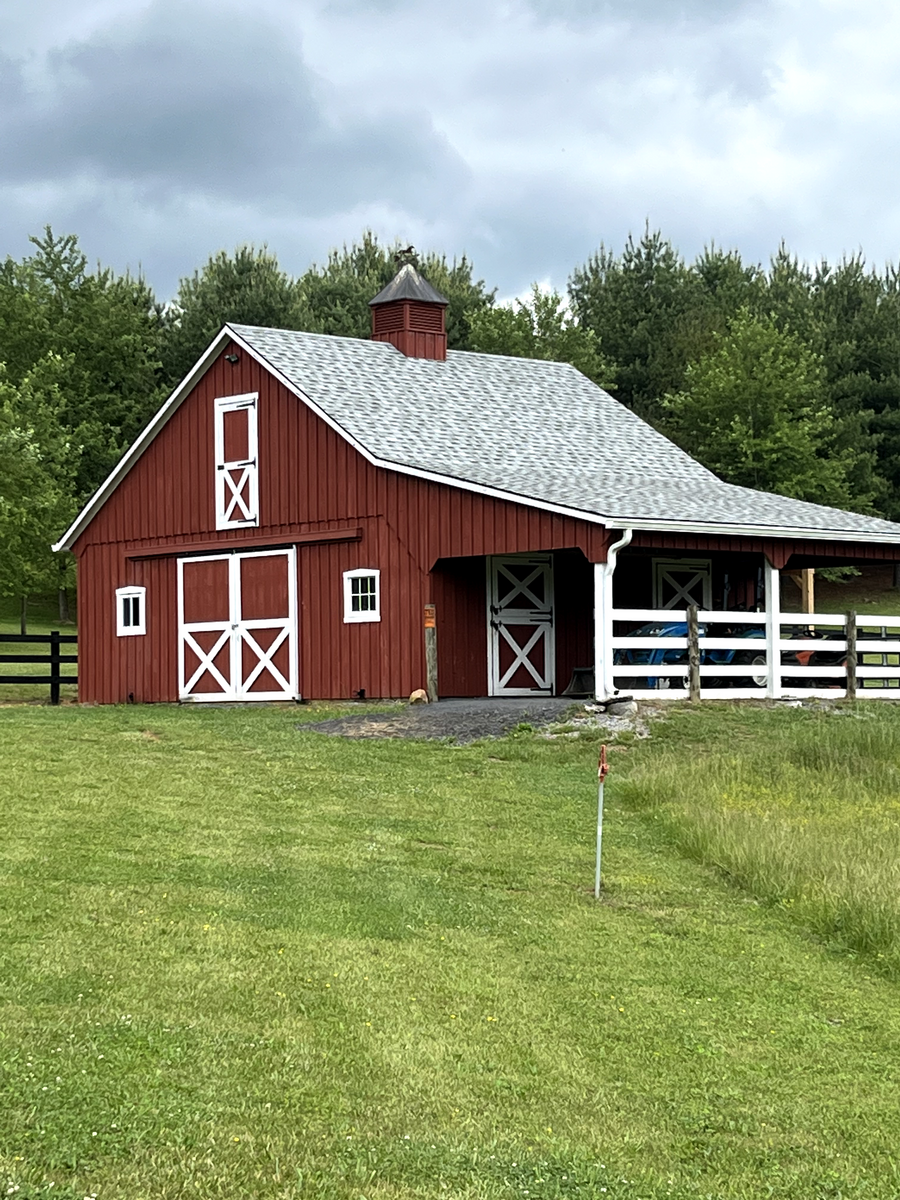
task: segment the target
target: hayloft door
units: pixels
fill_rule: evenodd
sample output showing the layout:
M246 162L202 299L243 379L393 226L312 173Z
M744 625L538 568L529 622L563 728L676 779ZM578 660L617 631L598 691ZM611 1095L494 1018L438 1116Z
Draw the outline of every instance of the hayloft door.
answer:
M179 659L179 699L196 701L283 700L298 696L296 641L296 566L294 549L180 559L178 563Z
M555 656L552 554L540 555L494 556L488 558L488 600L489 694L495 696L553 695L555 687Z

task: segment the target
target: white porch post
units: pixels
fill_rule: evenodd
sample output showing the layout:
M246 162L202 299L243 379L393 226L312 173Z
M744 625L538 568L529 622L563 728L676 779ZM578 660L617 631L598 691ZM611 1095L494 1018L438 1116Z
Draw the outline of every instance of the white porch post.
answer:
M612 635L612 622L607 620L607 577L606 564L597 562L594 566L594 603L595 699L605 699L607 694L607 683L608 673L607 658L611 656L610 639Z
M782 679L780 649L781 632L780 619L780 573L766 557L765 564L766 643L766 651L768 675L767 695L771 698L780 698L782 691Z
M614 693L612 640L613 636L613 579L618 551L624 548L631 542L633 530L625 529L621 538L608 548L606 563L594 563L594 622L595 698L599 700L610 698Z

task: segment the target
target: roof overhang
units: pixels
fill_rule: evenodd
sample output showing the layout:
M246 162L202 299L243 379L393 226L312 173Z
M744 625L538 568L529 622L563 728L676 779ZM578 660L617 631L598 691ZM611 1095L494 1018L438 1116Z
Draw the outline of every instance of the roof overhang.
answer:
M750 538L786 538L811 541L837 541L842 542L896 545L900 557L900 532L896 535L881 532L869 531L815 529L770 525L747 525L723 522L693 522L654 520L640 520L625 516L606 515L603 523L612 528L630 528L636 531L666 533L692 533Z
M172 393L85 505L71 525L57 542L50 548L55 552L72 549L73 545L124 477L179 408L181 404L217 356L223 345L232 339L225 325L189 373Z
M53 551L70 550L121 481L168 422L226 345L232 343L239 346L374 466L424 480L458 488L481 495L577 519L606 528L669 533L690 533L761 538L791 538L799 540L858 542L877 544L897 544L900 556L900 534L803 528L722 522L646 520L622 514L601 514L556 504L520 493L503 490L454 476L429 471L377 457L290 379L226 324L188 374L173 392L83 508L67 531L52 547Z

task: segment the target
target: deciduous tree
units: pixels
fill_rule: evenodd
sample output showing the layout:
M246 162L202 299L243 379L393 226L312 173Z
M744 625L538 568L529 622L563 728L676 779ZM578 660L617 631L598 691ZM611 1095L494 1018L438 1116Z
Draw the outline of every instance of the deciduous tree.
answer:
M778 328L772 319L755 317L747 308L741 310L726 333L715 335L712 350L686 369L684 390L666 397L667 422L681 444L725 481L802 499L849 508L867 507L873 498L854 496L848 479L853 463L853 448L839 443L823 362L796 334Z
M402 261L412 261L431 285L448 299L446 321L449 349L471 349L470 327L473 316L492 307L496 290L488 291L484 281L474 279L472 265L466 255L448 261L445 255L429 252L422 255L398 255L400 244L383 246L371 231L365 231L360 241L330 252L325 265L312 265L298 281L309 323L300 327L336 335L369 338L371 330L370 301L395 275Z
M44 593L66 587L73 579L72 555L53 553L50 548L71 521L77 509L76 487L82 448L71 436L59 416L67 410L63 390L71 372L71 363L51 353L34 366L18 386L11 383L5 370L0 367L0 547L0 594L18 596L24 599L30 594Z
M611 387L615 371L603 355L600 343L594 331L581 325L567 310L562 297L556 291L544 292L535 284L528 302L517 300L513 304L484 308L470 316L470 343L472 349L489 353L570 363L601 386Z

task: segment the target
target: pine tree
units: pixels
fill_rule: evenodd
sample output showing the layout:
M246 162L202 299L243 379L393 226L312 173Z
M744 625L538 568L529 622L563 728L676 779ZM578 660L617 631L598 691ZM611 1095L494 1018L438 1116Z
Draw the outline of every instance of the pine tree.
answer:
M599 341L593 330L584 328L566 311L562 297L556 292L544 293L534 284L529 302L517 301L511 306L497 306L480 310L471 315L470 343L472 349L490 353L571 363L590 379L604 387L613 386L614 371L603 355Z

